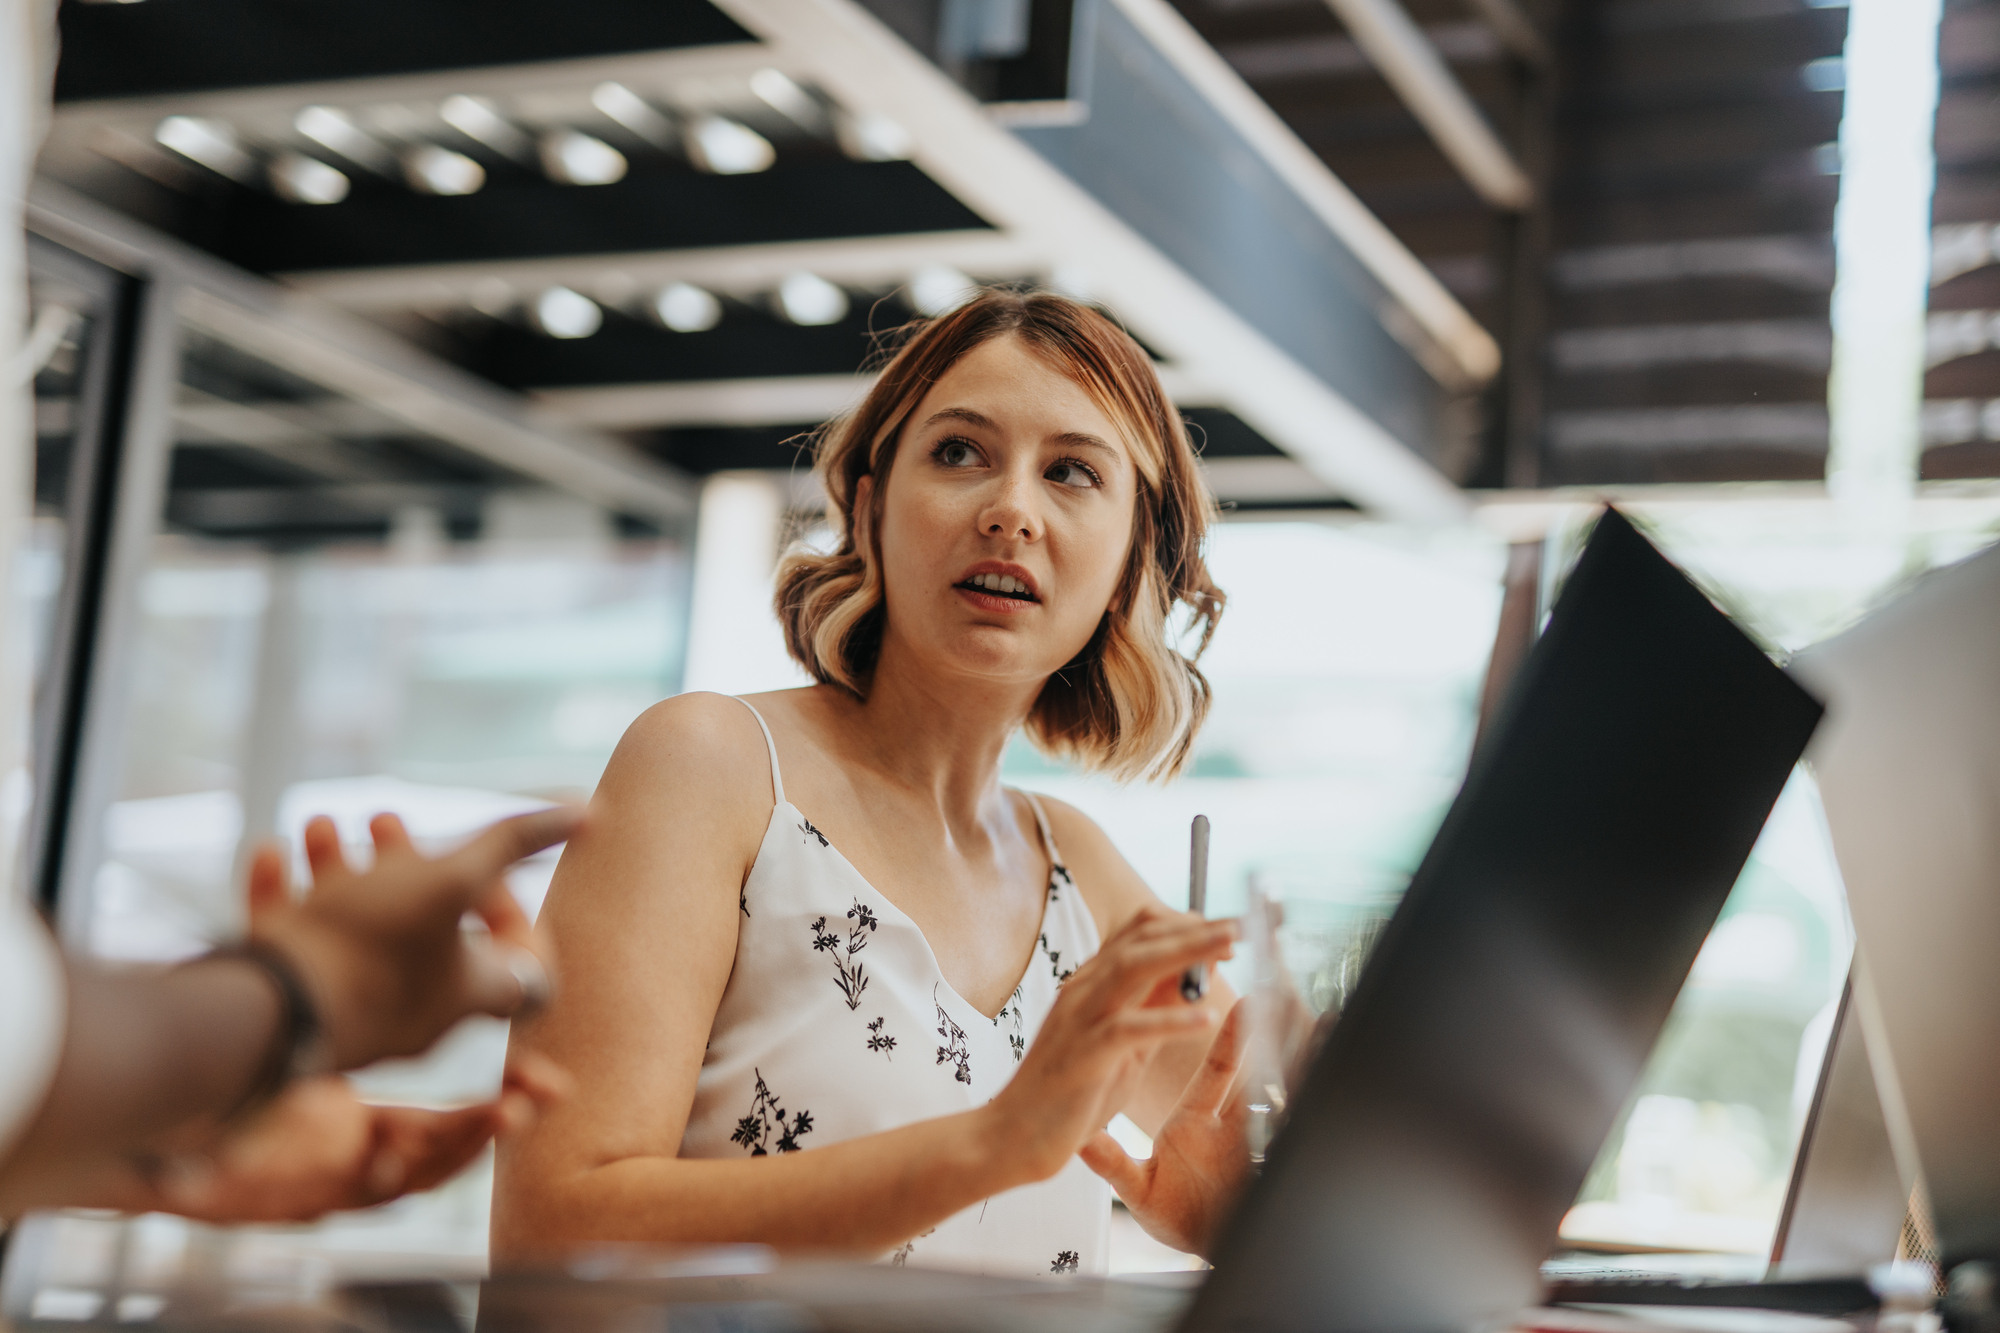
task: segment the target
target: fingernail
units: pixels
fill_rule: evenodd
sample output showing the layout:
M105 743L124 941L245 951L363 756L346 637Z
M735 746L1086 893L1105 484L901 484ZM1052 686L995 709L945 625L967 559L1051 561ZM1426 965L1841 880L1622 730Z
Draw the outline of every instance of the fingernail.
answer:
M515 1016L522 1018L529 1017L546 1006L552 998L552 987L548 973L538 957L527 949L508 949L503 957L505 965L520 987L521 1000Z

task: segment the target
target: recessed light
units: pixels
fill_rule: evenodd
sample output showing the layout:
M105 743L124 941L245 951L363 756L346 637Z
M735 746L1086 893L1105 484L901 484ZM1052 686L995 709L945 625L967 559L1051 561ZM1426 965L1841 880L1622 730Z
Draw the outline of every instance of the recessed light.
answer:
M601 308L587 297L567 287L557 286L544 290L534 303L531 313L533 323L544 334L556 339L577 339L591 337L601 328L603 317Z
M719 300L710 292L686 282L675 282L662 289L654 299L654 312L664 326L677 332L690 333L706 331L715 327L720 321L722 310Z
M777 291L777 306L783 317L794 324L804 326L822 326L837 323L848 314L849 303L846 293L839 287L812 273L800 271L786 275Z
M947 265L929 265L912 274L908 289L910 304L918 313L932 317L940 316L961 306L975 294L978 284L964 273Z
M407 151L402 158L404 178L414 191L439 196L461 196L476 193L485 183L485 169L471 157L434 145L421 145Z
M343 201L350 192L351 182L347 176L335 168L306 155L288 152L273 159L266 167L267 178L276 193L289 202L314 205L330 205Z
M540 139L539 154L544 172L552 179L564 184L583 185L602 185L614 183L625 176L628 164L623 154L604 141L576 130L556 130L546 134Z
M768 169L775 162L775 149L762 135L736 121L717 115L705 113L692 119L686 129L685 144L689 156L700 169L716 174L750 174Z

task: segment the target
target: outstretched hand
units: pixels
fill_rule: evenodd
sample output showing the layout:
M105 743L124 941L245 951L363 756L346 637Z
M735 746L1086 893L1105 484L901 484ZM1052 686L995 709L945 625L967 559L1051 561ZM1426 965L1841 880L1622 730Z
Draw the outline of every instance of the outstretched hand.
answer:
M1108 1132L1098 1132L1079 1152L1086 1165L1109 1182L1147 1234L1177 1250L1206 1256L1216 1234L1236 1200L1248 1173L1247 1108L1236 1087L1247 1044L1248 1002L1240 999L1231 1009L1211 1045L1207 1055L1153 1141L1153 1155L1144 1161L1131 1158Z
M522 1130L569 1088L569 1077L544 1057L522 1052L511 1060L498 1097L448 1112L362 1103L344 1078L328 1075L298 1081L206 1153L175 1156L158 1163L125 1196L105 1201L129 1211L162 1211L216 1223L309 1222L333 1211L368 1207L438 1185L465 1168L493 1138Z
M576 808L556 807L497 822L455 851L433 860L418 854L399 818L384 813L370 822L376 850L374 866L359 872L348 865L333 821L316 817L304 829L304 847L314 883L305 897L294 899L287 884L286 857L275 843L257 849L249 873L250 934L283 954L297 967L318 1011L334 1069L355 1068L381 1058L418 1054L469 1013L506 1017L548 995L549 971L527 919L505 885L504 874L516 861L569 837L582 819ZM461 930L461 918L474 912L487 926L487 938Z

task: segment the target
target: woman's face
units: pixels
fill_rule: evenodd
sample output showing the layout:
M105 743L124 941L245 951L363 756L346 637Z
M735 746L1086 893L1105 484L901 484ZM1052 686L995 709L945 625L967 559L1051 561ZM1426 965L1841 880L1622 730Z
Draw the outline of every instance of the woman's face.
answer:
M887 642L948 669L993 680L1038 685L1085 647L1112 602L1132 539L1137 476L1130 448L1092 396L1011 335L989 341L960 359L924 396L907 420L886 484L879 534L887 603Z

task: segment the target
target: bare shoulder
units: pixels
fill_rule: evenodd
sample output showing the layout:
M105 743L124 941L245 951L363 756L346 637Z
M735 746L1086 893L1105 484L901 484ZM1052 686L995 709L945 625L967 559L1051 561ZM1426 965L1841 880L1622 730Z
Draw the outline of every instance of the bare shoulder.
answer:
M1107 937L1144 906L1158 904L1158 898L1128 862L1098 824L1075 806L1044 794L1036 796L1048 816L1053 838L1071 875L1090 908L1101 935Z
M634 721L621 739L600 781L599 794L617 797L641 793L650 798L667 788L706 793L730 803L760 792L768 799L771 791L769 755L756 719L741 701L721 694L699 692L674 696L650 707Z

